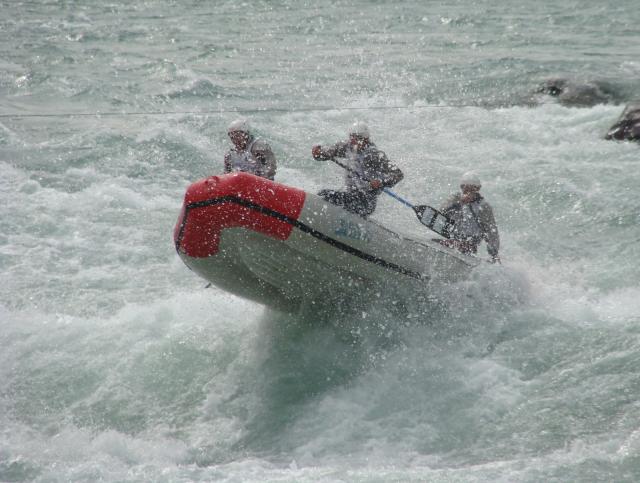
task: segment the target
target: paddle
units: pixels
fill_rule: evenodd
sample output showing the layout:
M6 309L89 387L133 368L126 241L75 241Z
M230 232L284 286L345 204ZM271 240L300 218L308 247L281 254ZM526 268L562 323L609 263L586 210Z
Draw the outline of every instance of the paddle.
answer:
M446 238L450 238L454 223L445 215L434 208L427 205L415 205L406 200L387 188L382 188L385 193L413 210L422 224L428 228ZM361 177L359 173L342 163L334 159L330 159L335 163L356 176L365 181L371 181Z

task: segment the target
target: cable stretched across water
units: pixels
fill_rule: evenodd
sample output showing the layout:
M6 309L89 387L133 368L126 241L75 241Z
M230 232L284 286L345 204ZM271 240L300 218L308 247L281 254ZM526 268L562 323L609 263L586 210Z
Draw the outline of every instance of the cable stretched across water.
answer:
M195 111L191 110L179 111L140 111L72 112L30 113L18 113L0 114L0 119L40 118L85 117L122 117L145 116L188 115L197 115L206 116L232 113L239 114L248 114L278 112L285 113L310 112L341 111L407 110L434 109L449 109L475 107L484 107L477 104L422 104L411 106L365 106L361 107L353 106L315 106L296 108L280 108L276 107L254 108L237 108ZM540 105L553 103L537 103ZM498 108L507 106L494 106Z

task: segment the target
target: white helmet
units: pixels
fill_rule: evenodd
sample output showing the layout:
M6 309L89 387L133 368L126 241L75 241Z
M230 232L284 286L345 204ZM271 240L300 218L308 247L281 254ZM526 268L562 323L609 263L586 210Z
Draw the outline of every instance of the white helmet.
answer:
M239 132L250 133L250 126L247 120L241 118L235 120L229 124L227 131L229 133L235 132Z
M360 121L356 121L350 128L348 133L350 136L353 135L359 136L367 139L371 136L370 135L368 127L366 123Z
M479 176L474 172L470 171L463 174L460 180L460 185L474 186L480 188L481 186L481 182Z

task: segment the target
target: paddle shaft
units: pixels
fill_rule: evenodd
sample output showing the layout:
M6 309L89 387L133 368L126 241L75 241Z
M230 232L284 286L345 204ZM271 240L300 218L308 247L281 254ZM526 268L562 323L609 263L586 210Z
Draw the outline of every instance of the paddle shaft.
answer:
M446 238L450 238L453 224L447 216L427 205L423 205L417 206L406 200L387 188L382 188L385 193L413 210L420 222L428 228ZM351 168L333 158L328 158L335 163L364 181L370 181ZM430 215L427 222L424 217L427 211Z
M438 211L426 205L417 206L398 195L386 187L382 189L385 193L413 210L421 223L442 236L450 239L449 229L443 232L435 230L433 224L435 217L431 221L431 223L424 223L422 216L426 209L432 210L435 213L441 214ZM335 163L356 176L365 181L371 181L364 178L357 172L343 163L335 159L329 158Z
M406 200L387 188L382 188L385 193L413 210L421 223L440 235L449 238L451 237L450 230L453 225L447 217L438 211L426 205L417 206ZM442 232L435 230L433 225L437 214L443 216L451 226L446 226ZM356 171L342 163L332 158L329 159L335 163L356 176L365 181L371 181L364 178ZM427 209L428 209L434 212L433 218L432 218L430 223L425 223L422 216ZM495 257L491 260L484 260L490 263L496 263L501 264L499 257Z
M398 195L389 189L384 186L383 191L390 196L416 211L416 207L411 203ZM337 160L330 158L333 162L340 166L344 169L353 174L359 178L365 181L371 181L364 178L357 172L351 168Z

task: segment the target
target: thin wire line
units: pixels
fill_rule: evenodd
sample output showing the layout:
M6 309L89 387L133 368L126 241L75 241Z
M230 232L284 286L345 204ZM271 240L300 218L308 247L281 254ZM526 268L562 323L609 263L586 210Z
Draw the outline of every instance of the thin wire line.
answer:
M230 113L254 113L287 112L291 113L302 112L342 111L363 110L404 110L427 109L448 109L468 107L483 107L476 104L461 104L447 105L429 104L427 105L405 106L383 106L361 107L314 107L293 109L283 108L260 108L248 109L242 108L213 110L207 111L131 111L115 112L111 111L90 113L84 112L73 113L67 112L54 113L4 114L0 114L0 118L5 119L9 118L62 117L117 117L140 116L179 115L212 115ZM538 103L535 105L550 104L551 103ZM507 107L505 106L495 106L498 107Z

